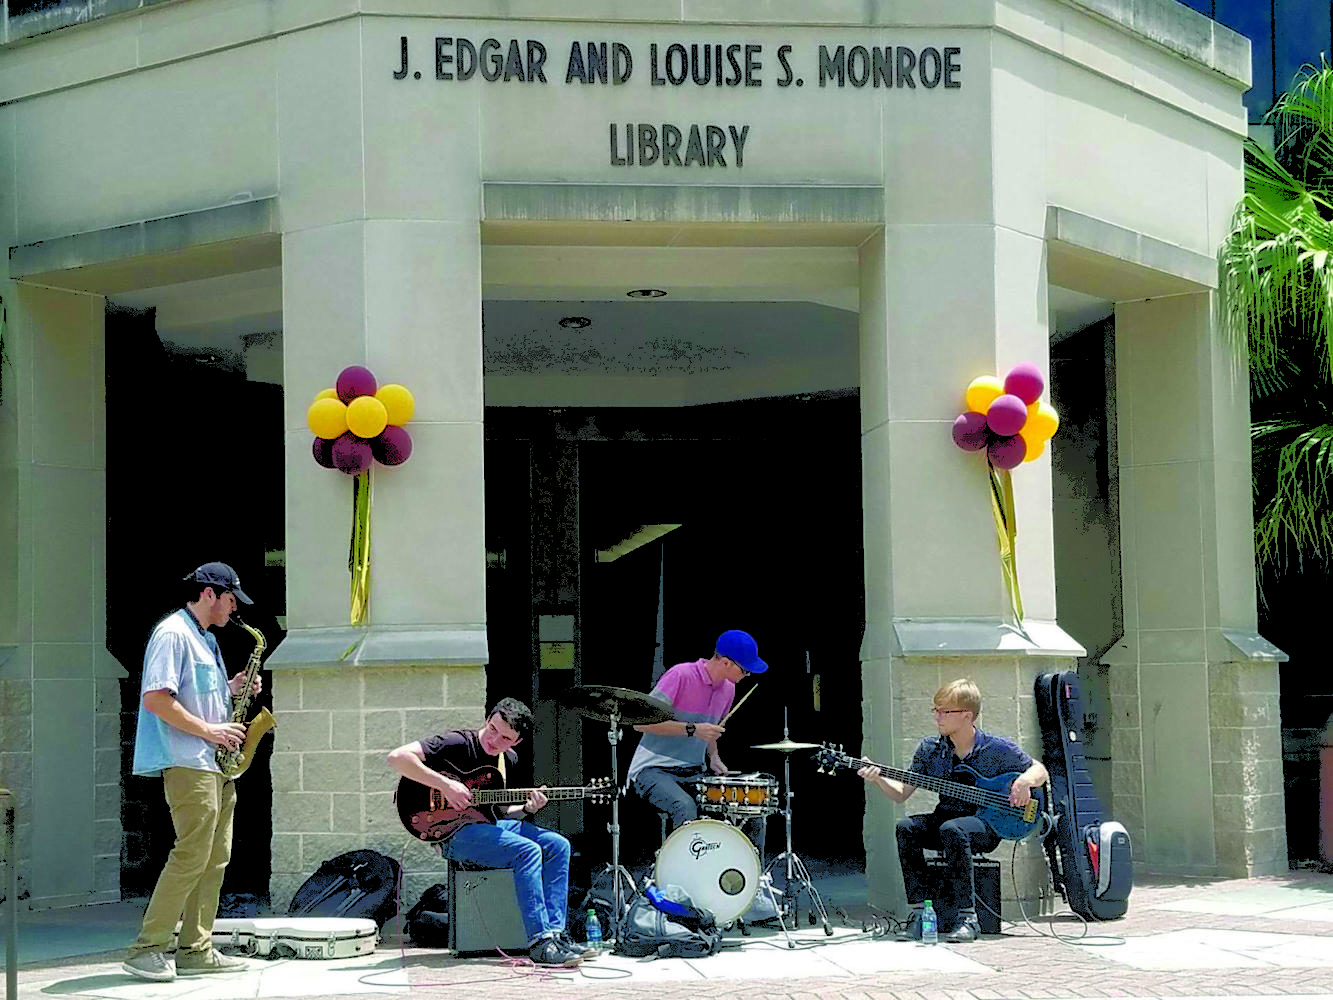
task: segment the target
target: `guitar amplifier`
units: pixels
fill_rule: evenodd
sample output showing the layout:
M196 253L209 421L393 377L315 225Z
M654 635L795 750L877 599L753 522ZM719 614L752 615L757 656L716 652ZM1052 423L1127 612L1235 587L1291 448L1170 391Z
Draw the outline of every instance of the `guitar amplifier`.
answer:
M981 857L974 857L973 862L975 905L981 932L985 934L1000 934L1000 867L997 861ZM938 925L941 938L957 924L957 912L951 901L952 893L946 891L946 873L945 862L937 857L927 860L929 896L938 915Z
M448 882L448 947L456 953L483 952L499 949L511 954L527 954L527 937L518 907L512 869L465 870L450 862Z

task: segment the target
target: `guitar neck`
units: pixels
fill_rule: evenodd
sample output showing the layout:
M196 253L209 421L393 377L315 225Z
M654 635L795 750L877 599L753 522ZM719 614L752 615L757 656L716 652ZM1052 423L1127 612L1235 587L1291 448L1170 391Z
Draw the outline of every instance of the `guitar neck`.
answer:
M500 805L525 803L533 789L507 789L475 790L471 793L473 805ZM544 793L549 801L574 800L590 796L591 790L587 786L547 788Z
M1020 812L1009 804L1008 799L996 792L960 782L944 779L873 762L867 762L847 757L839 761L846 767L858 769L868 766L876 767L883 776L940 794L946 797L974 805L995 808L1007 808Z

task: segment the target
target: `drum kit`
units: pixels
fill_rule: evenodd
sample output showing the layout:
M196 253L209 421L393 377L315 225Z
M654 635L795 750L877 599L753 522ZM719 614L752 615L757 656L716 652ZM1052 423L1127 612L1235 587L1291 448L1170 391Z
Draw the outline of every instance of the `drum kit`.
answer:
M763 888L771 899L790 949L796 947L787 929L787 919L795 926L800 893L804 892L810 901L809 922L820 918L826 935L833 935L827 911L806 866L793 849L790 755L797 751L819 749L820 745L790 740L784 711L783 740L751 747L784 754L784 783L780 786L775 776L760 772L701 777L696 798L703 818L680 826L667 837L657 855L653 880L660 886L677 885L686 890L695 906L711 910L720 926L741 920ZM569 689L560 696L561 703L587 717L607 722L612 774L618 775L618 745L622 737L621 725L649 725L675 718L671 704L634 690L607 685L583 685ZM611 873L614 890L611 936L619 938L627 900L637 890L635 879L620 863L619 796L612 798L611 839L611 860L602 873ZM785 817L786 849L764 867L757 849L739 827L748 820L779 814ZM772 886L772 872L784 864L786 878L780 894ZM780 788L786 792L780 805Z

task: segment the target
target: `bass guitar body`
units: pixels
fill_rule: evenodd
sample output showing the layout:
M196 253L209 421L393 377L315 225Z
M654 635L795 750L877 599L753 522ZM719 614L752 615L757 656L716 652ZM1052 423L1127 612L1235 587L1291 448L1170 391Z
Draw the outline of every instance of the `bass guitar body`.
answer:
M460 810L451 808L445 800L442 790L426 786L405 777L400 780L395 796L399 819L407 830L423 842L438 843L446 840L463 826L475 823L494 823L491 806L473 807ZM481 766L471 771L461 772L446 765L443 772L466 786L475 793L488 790L504 789L504 778L495 767Z
M1001 839L1021 841L1031 834L1041 821L1041 817L1046 811L1045 791L1035 787L1031 793L1036 808L1027 811L1006 807L1002 808L986 805L977 805L974 814L984 822ZM1007 800L1013 782L1021 772L1008 773L989 778L984 777L967 765L957 764L951 774L951 782L974 787L985 792L997 793ZM1028 815L1035 817L1029 821Z

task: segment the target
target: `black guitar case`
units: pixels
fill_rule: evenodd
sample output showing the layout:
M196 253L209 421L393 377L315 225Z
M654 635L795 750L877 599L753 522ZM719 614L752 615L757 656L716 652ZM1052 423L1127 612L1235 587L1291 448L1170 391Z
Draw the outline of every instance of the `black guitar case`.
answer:
M1034 685L1043 742L1043 762L1049 772L1052 789L1051 809L1056 818L1056 828L1044 843L1055 886L1072 910L1089 920L1111 920L1125 915L1133 881L1132 844L1123 824L1105 818L1086 765L1081 736L1082 715L1077 675L1073 670L1039 675Z

